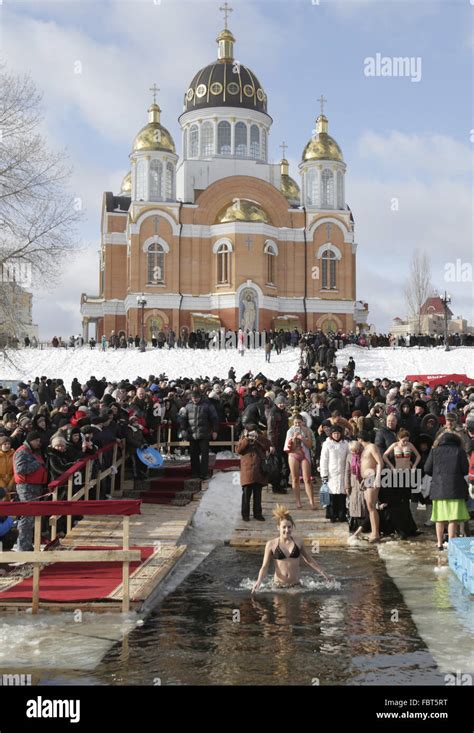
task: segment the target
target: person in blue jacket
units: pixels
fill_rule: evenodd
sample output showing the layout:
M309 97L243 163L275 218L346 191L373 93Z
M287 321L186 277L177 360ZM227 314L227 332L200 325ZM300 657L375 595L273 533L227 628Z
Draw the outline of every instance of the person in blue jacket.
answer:
M0 535L1 551L10 551L18 539L18 531L16 528L14 519L9 516L5 517L0 515ZM7 495L5 488L0 488L0 502L5 502Z

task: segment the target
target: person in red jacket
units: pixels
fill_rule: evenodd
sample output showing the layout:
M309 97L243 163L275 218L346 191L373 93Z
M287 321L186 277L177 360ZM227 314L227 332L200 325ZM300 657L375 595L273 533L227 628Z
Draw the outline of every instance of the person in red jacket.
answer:
M44 488L47 484L48 480L47 470L44 459L41 453L41 434L36 431L32 431L27 434L25 442L18 448L14 455L14 477L18 496L21 501L35 501L44 493ZM19 536L18 545L20 551L29 551L33 549L34 516L22 516L18 522Z

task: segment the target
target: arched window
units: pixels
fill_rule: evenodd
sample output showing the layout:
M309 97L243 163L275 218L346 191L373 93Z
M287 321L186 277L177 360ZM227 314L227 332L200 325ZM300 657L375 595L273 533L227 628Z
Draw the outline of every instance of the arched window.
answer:
M238 122L235 127L235 152L236 156L241 157L247 157L247 128L246 124L242 122Z
M250 129L250 157L257 159L260 157L260 133L259 129L257 125L253 124Z
M136 165L136 200L146 200L146 160L139 159Z
M344 180L342 172L338 170L337 177L337 209L344 209Z
M319 206L320 204L319 192L318 179L318 174L316 170L310 170L306 175L306 204L314 206Z
M231 250L228 244L224 243L219 246L217 253L217 284L225 284L230 283L230 254Z
M322 262L322 289L336 289L336 254L330 250L325 250L322 254L321 258Z
M150 164L150 197L149 197L151 201L159 201L163 199L162 190L163 166L161 162L157 160L152 160Z
M221 121L218 125L218 154L223 155L231 155L231 126L229 122L225 121Z
M214 130L213 123L207 121L202 125L201 130L201 156L209 156L213 155L214 151Z
M266 130L262 130L261 149L261 154L262 160L266 162L267 156L267 134Z
M170 201L174 200L174 168L172 163L168 161L166 168L166 200Z
M272 285L276 284L276 259L277 253L275 247L270 243L266 244L264 251L266 259L266 283Z
M328 169L324 169L322 173L321 180L321 204L322 208L334 208L334 179L333 172Z
M149 247L147 253L147 284L155 284L164 283L165 267L165 263L164 259L165 255L163 246L159 243L152 243Z
M190 158L197 158L199 153L199 146L198 148L199 140L199 133L198 126L195 124L191 126L189 133L189 138Z

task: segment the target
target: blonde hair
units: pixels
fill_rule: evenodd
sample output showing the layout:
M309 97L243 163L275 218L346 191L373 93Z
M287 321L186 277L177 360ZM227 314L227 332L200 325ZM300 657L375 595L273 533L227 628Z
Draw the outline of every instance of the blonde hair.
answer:
M354 441L349 442L349 451L352 453L358 453L362 451L362 446L358 441L354 440Z
M273 515L277 520L278 526L282 521L287 520L285 521L290 521L293 526L295 526L295 523L287 507L283 505L277 504L273 511Z

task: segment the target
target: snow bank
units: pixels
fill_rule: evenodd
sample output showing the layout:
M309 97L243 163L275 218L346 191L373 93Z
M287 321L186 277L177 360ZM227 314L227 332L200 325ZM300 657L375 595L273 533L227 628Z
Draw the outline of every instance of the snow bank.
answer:
M393 348L385 347L370 349L358 346L347 346L337 353L336 362L338 369L346 366L350 356L354 358L356 365L356 375L367 379L388 377L401 382L409 374L442 374L461 373L474 378L474 347L458 347L447 352L441 347L397 347Z
M67 386L75 376L83 384L92 374L100 379L103 375L112 382L127 378L133 381L138 376L147 377L151 374L157 375L163 372L171 379L186 376L198 377L203 376L226 378L230 367L234 367L238 378L250 370L255 374L261 372L271 379L283 378L292 379L298 370L300 349L287 348L279 355L272 351L270 364L265 362L265 355L263 349L247 350L242 357L234 350L202 350L178 349L148 350L144 354L134 349L101 352L87 347L72 349L51 348L42 350L26 349L0 354L0 380L27 380L43 375L56 378L62 378ZM474 379L474 347L459 347L446 353L444 347L428 348L383 348L369 349L357 346L348 346L337 353L336 363L339 369L346 365L350 356L354 358L356 365L356 374L364 378L389 377L401 381L407 374L446 373L465 373Z

